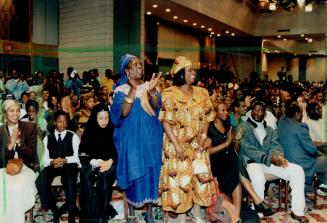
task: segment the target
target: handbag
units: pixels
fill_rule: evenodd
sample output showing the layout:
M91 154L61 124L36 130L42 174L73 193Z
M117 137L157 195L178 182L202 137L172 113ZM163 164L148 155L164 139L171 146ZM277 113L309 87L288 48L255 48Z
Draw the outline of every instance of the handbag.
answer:
M8 175L12 175L13 176L19 174L21 172L23 165L23 160L19 158L15 158L13 159L9 159L6 166L6 172Z
M192 162L193 166L193 174L205 174L209 172L208 168L206 164L203 160L199 159L196 159Z
M226 195L220 191L217 180L215 179L214 181L216 189L216 194L213 196L212 201L210 205L207 210L210 222L211 221L216 221L224 223L235 223L240 222L240 219L237 214L235 205L234 205Z

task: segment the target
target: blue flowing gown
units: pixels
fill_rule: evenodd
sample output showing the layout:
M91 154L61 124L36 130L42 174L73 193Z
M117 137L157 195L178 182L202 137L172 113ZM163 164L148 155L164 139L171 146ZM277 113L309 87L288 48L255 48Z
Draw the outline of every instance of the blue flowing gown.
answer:
M155 111L156 115L152 116L145 112L141 106L141 100L137 96L130 112L126 117L121 117L122 108L126 95L123 91L115 91L113 103L111 107L110 115L112 119L112 123L115 125L114 140L118 155L117 170L116 170L118 186L126 192L127 199L129 203L136 207L140 207L147 203L158 203L158 186L160 173L163 133L162 125L158 119L159 108Z

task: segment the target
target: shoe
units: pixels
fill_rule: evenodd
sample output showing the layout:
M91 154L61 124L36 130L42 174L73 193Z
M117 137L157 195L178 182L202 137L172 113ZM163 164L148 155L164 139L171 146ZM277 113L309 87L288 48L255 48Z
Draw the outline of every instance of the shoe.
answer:
M117 212L111 204L109 204L107 208L107 213L109 218L112 219L117 215L119 214Z
M291 217L294 219L299 221L299 223L309 223L310 222L308 218L305 216L299 216L295 215L292 211L291 213Z
M53 214L53 223L60 223L60 215L56 213L57 214Z
M69 216L68 219L68 223L76 223L75 218L74 216Z
M53 223L60 223L60 218L62 213L61 213L59 209L53 209L51 210L53 214Z
M263 214L265 216L270 216L274 214L275 213L265 202L261 202L261 203L257 205L255 203L254 206L256 211Z

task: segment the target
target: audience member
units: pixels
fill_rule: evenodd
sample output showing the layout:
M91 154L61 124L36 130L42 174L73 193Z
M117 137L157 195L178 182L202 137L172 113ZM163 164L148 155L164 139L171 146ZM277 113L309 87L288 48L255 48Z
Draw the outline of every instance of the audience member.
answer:
M109 203L112 196L112 186L115 180L115 168L117 160L115 147L113 140L113 127L110 122L109 111L108 107L102 103L95 106L87 123L82 137L79 152L85 157L85 161L81 158L82 165L81 174L81 186L80 197L81 217L80 222L94 222L103 223L114 217L117 213Z
M246 165L246 168L251 180L253 187L262 200L264 200L265 181L266 182L265 174L271 174L286 180L290 181L292 200L291 217L301 222L310 222L304 213L305 205L304 186L305 180L303 168L297 164L289 163L285 158L278 140L277 132L272 129L264 120L264 118L266 111L266 106L264 102L260 101L255 101L253 104L253 108L251 114L247 121L240 124L238 130L243 132L241 139L239 140L240 146L240 154Z
M158 119L158 114L161 102L161 98L156 88L160 77L154 77L148 82L143 82L143 69L140 61L137 57L127 54L121 57L121 73L122 77L116 84L113 103L110 112L110 116L115 127L114 140L118 155L117 168L117 178L118 186L125 191L129 205L129 212L130 216L129 221L136 222L136 218L134 208L138 208L147 205L146 221L149 223L154 222L152 214L152 203L158 203L158 186L161 163L162 139L162 128Z
M37 184L38 190L41 200L42 206L45 210L50 209L53 213L53 223L59 223L63 207L67 207L69 212L68 223L75 223L75 215L77 210L76 203L76 194L77 186L76 186L78 170L78 166L80 162L78 156L78 151L80 140L76 134L66 129L69 119L68 114L62 111L57 111L54 117L55 126L55 130L45 137L43 141L44 145L44 154L43 158L44 164L44 169L38 178L38 182ZM53 179L57 176L61 176L61 182L65 191L66 201L66 205L62 206L60 210L57 206L55 198L51 190L51 186Z

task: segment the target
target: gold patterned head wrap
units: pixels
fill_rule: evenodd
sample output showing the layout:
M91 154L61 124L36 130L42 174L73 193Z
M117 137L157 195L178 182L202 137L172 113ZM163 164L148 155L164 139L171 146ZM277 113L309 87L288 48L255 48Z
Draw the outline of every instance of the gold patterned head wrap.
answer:
M192 65L192 61L183 56L178 56L175 60L175 61L171 69L171 71L174 75L175 74L179 71L184 68Z

